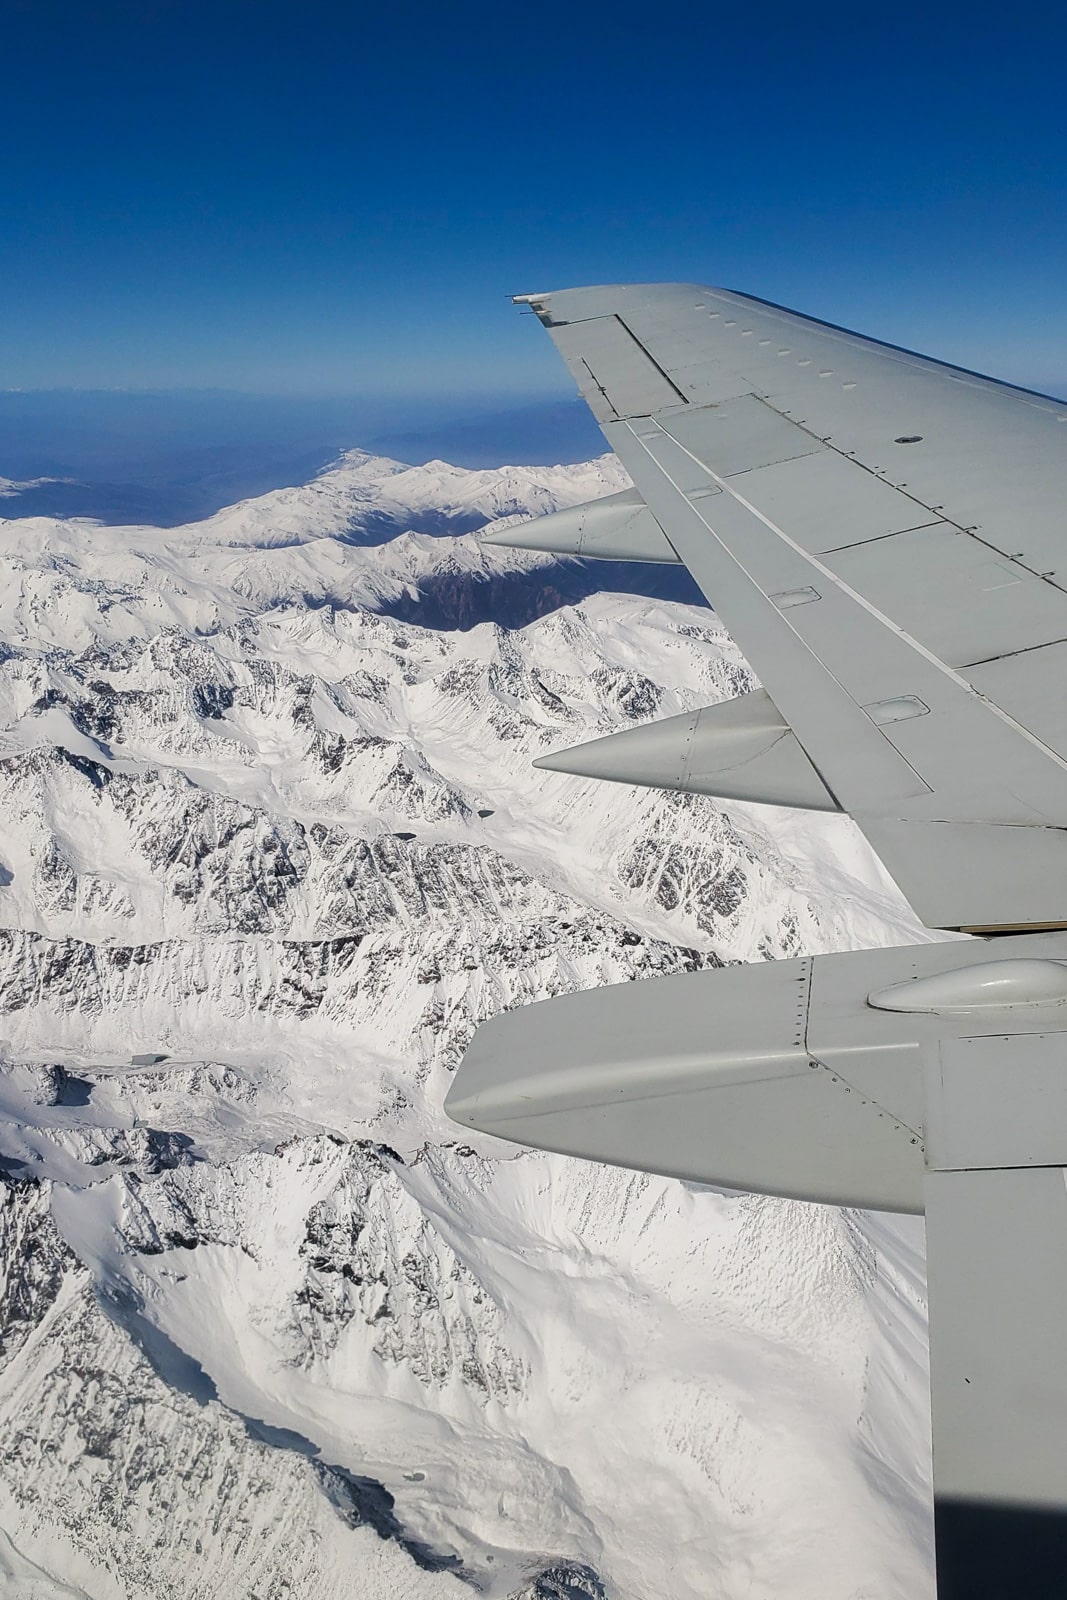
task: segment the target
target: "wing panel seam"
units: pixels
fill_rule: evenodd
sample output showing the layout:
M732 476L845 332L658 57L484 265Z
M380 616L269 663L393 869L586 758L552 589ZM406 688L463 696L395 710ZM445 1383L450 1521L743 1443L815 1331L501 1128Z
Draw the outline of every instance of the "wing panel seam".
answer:
M679 402L689 408L691 403L674 382L667 371L663 368L620 314L615 313L615 319L623 329L628 336L641 351L655 369L663 378L673 392L678 396Z
M1067 761L996 703L983 694L940 658L894 622L803 547L733 487L730 479L723 478L703 462L665 428L660 431L739 504L759 521L799 557L810 565L880 624L962 691L980 701L1004 724L1015 731L1063 771L1067 771ZM659 471L665 472L641 438L630 428L631 436L640 442ZM714 537L718 538L698 507L693 507Z
M943 507L939 510L868 465L853 453L844 450L834 443L832 436L819 436L803 421L778 408L764 395L752 390L752 397L764 405L770 412L788 422L830 450L839 458L852 464L909 501L927 511L938 521L972 538L1001 560L1008 560L1032 576L1063 593L1067 593L1067 585L1055 582L1053 574L1037 571L1015 556L1010 555L982 537L978 526L962 524ZM895 537L896 533L917 531L934 523L922 523L913 528L899 530L861 543L873 543L883 538ZM841 546L836 549L846 549L854 546Z

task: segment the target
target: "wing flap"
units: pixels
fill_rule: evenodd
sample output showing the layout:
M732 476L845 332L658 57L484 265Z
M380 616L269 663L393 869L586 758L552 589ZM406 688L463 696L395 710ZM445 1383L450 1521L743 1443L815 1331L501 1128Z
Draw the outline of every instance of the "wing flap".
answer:
M862 831L922 921L928 926L973 932L1012 931L1028 928L1067 927L1063 885L1067 882L1067 829L1002 826L975 823L912 822L892 818L866 817L858 820Z
M790 535L802 548L816 555L943 521L943 517L830 448L753 469L748 489L772 521L789 529Z
M794 594L808 586L812 573L783 548L779 570L761 587L738 555L712 533L711 518L721 527L729 500L711 478L667 436L660 434L656 457L647 449L649 435L639 437L621 423L605 431L662 525L670 525L674 546L743 649L747 640L759 640L760 674L766 688L825 780L832 768L836 778L827 785L843 805L848 791L890 801L928 792L925 785L795 631L769 594ZM739 543L750 561L753 538L759 541L759 525L742 514Z
M1032 728L1038 738L1061 757L1067 759L1067 695L1063 692L1067 678L1067 643L1062 641L967 667L966 676L979 693L1002 707L1017 720Z
M975 1600L999 1600L1018 1593L1028 1600L1060 1600L1067 1566L1067 1452L1064 1447L1064 1419L1067 1414L1067 1369L1062 1358L1062 1331L1067 1321L1067 1199L1060 1168L930 1173L924 1183L929 1286L935 1513L938 1593Z
M939 517L936 510L887 485L855 463L836 455L837 470L830 476L819 459L835 453L751 395L719 407L694 409L683 415L660 419L659 427L783 533L801 551L817 557L826 552L825 565L948 665L964 665L1067 638L1067 593L975 535ZM647 429L641 437L653 445L656 435Z
M1064 1035L1036 1033L947 1039L930 1054L926 1070L927 1122L925 1196L930 1304L931 1374L938 1579L943 1592L988 1600L1018 1591L1039 1600L1061 1595L1067 1556L1067 1450L1064 1439L1067 1387L1061 1340L1067 1321L1067 1079L1063 1073Z
M830 561L807 551L744 494L765 467L721 479L674 438L675 415L605 425L605 431L659 522L742 648L751 653L765 685L835 802L853 815L929 924L955 928L1060 924L1065 919L1054 879L1032 870L1061 864L1067 828L1067 768L1062 757L833 570ZM1009 610L1002 613L1001 643L1018 644ZM988 846L1003 841L1003 871L988 862ZM962 649L974 638L963 623L958 634ZM927 824L952 824L951 837ZM935 537L954 538L944 527L935 527Z

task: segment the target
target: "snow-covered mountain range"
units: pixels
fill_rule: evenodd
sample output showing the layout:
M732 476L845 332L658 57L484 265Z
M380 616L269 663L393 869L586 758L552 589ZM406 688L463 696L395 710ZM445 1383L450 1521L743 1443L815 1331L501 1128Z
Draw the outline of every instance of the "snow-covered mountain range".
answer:
M474 530L611 492L625 483L612 457L575 467L464 471L437 462L415 469L353 451L304 487L274 491L182 529L118 528L40 518L0 521L0 1330L0 1594L118 1600L236 1596L320 1600L483 1595L531 1600L917 1600L932 1592L921 1224L722 1192L462 1138L440 1109L450 1075L477 1022L500 1009L569 990L718 963L922 939L922 931L848 821L588 783L533 769L537 754L742 692L753 677L710 611L644 595L597 592L588 567L477 545Z

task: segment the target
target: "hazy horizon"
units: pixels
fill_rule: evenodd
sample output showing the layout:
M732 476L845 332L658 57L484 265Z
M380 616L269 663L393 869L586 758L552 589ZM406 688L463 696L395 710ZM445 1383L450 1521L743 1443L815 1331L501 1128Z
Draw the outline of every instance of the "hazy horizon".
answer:
M0 495L0 516L90 516L106 523L145 523L164 526L200 519L233 502L307 480L344 450L361 449L416 465L439 457L461 467L569 464L604 453L607 447L584 403L574 398L509 405L488 397L449 404L435 398L395 400L265 397L215 391L154 391L148 392L41 391L25 396L0 395L0 476L26 486Z

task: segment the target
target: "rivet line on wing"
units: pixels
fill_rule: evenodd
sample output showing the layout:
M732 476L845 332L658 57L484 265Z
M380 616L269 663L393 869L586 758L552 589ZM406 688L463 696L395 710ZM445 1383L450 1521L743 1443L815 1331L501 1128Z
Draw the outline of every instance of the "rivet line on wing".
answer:
M896 492L928 512L937 516L938 520L955 529L959 535L969 537L989 551L995 559L1008 560L1025 572L1060 592L1067 593L1067 584L1063 581L1056 581L1055 571L1043 572L1030 565L1019 555L1007 553L983 535L978 527L964 524L948 512L944 505L933 505L910 491L905 483L892 483ZM881 482L890 482L882 473L882 469L872 467L858 457L854 451L844 449L833 441L832 436L825 436L771 402L766 395L757 393L753 396L774 415L788 421L802 432L822 444L858 469ZM888 534L876 536L877 539L896 537L898 533L913 531L909 529L900 529ZM870 544L876 540L862 541Z
M721 297L728 298L739 311L755 308L768 322L778 324L795 332L798 324L805 324L828 342L864 351L873 351L881 358L918 371L939 375L966 388L1006 391L1022 403L1047 414L1062 411L1062 403L1053 397L991 378L985 374L948 365L915 351L878 340L849 329L792 311L773 302L722 290Z

